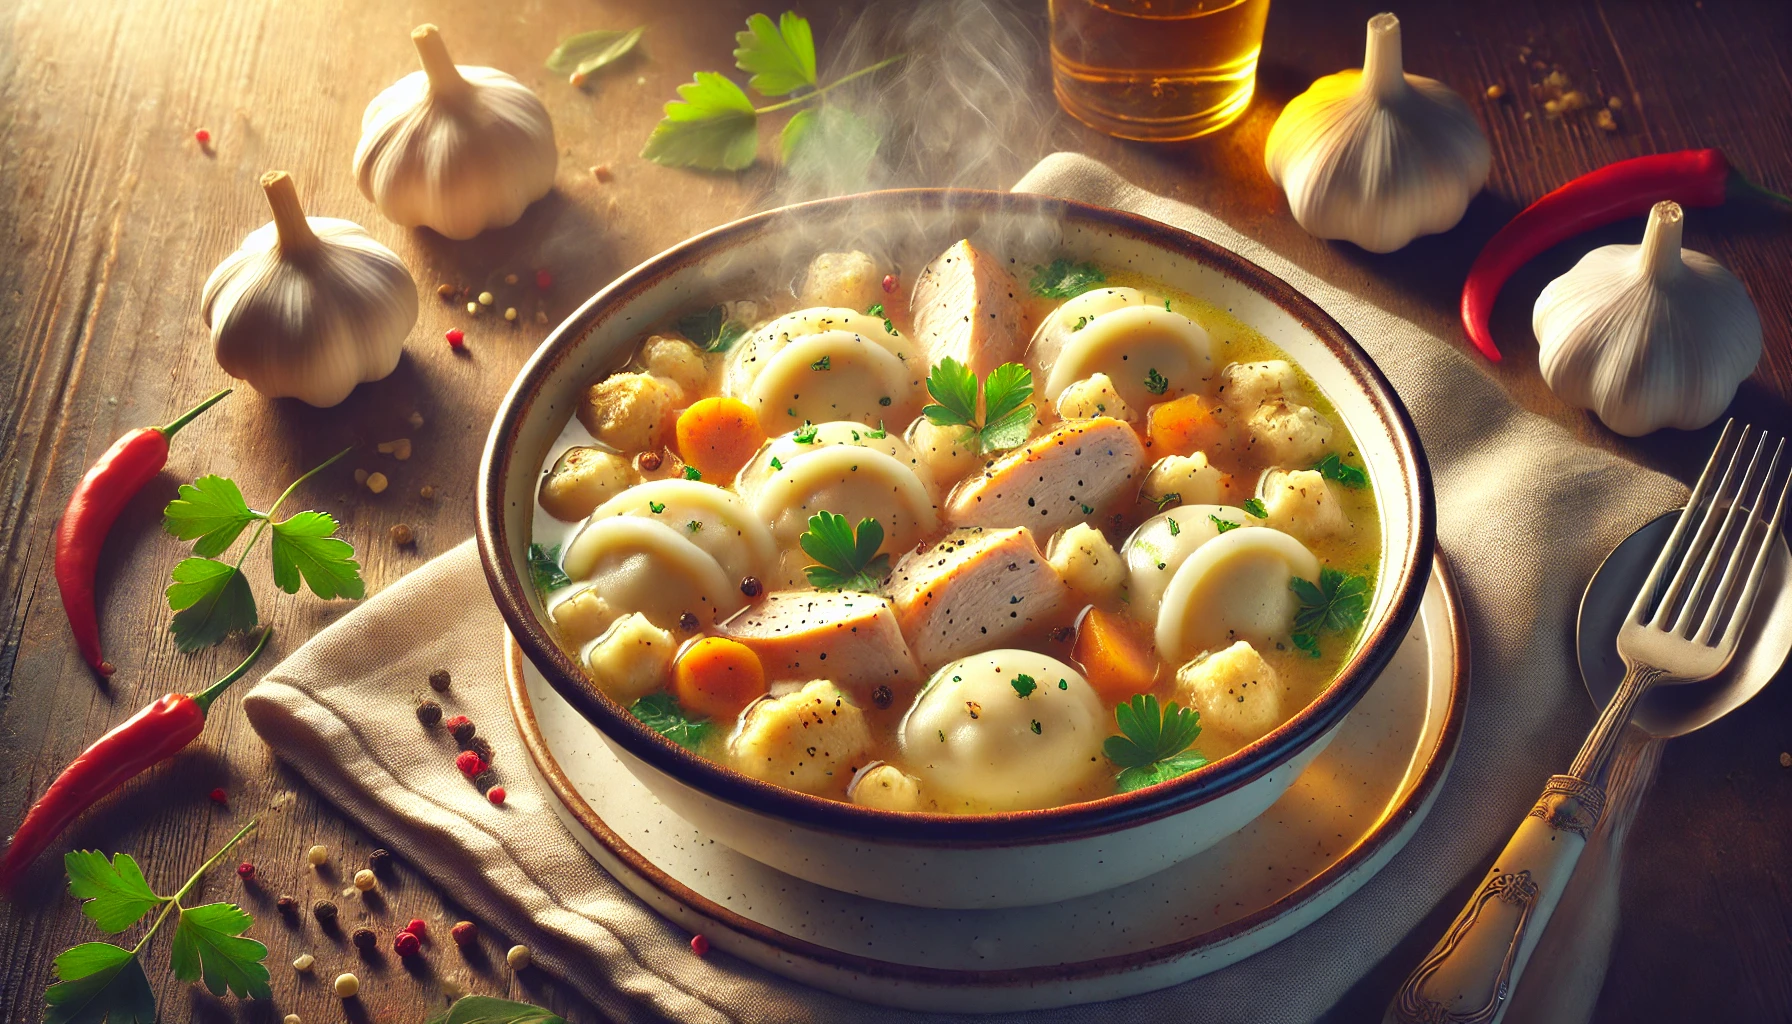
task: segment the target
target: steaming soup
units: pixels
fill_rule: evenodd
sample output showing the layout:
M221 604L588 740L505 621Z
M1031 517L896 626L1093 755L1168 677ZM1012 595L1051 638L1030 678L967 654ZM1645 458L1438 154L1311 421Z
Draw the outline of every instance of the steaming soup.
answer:
M890 268L861 252L818 255L792 297L747 296L684 317L643 338L625 369L592 382L544 466L530 557L557 640L595 684L671 741L764 782L891 810L967 813L1056 806L1168 781L1260 738L1322 693L1356 644L1379 562L1379 523L1369 483L1344 425L1306 374L1252 329L1218 309L1114 269L1059 260L1019 281L1006 261L962 241L924 267L905 299Z

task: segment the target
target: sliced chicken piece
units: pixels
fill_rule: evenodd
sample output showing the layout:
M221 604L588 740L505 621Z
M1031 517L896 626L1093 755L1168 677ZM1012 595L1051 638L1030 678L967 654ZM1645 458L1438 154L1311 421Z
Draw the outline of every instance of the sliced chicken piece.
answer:
M1019 360L1027 340L1022 331L1021 284L995 259L979 251L966 240L958 242L930 263L917 279L911 299L914 332L930 365L949 357L967 365L980 377L1002 363Z
M1005 646L1006 642L1065 609L1070 599L1067 589L1040 550L1028 528L990 529L974 527L954 531L932 548L906 557L895 569L888 589L896 618L924 672L974 652Z
M773 593L720 624L714 631L750 647L760 658L769 682L829 679L863 706L878 704L874 690L883 684L891 687L891 697L911 698L921 677L889 603L879 596L854 592L787 591Z
M948 503L946 519L957 526L991 526L1021 523L1045 535L1086 520L1117 499L1131 500L1144 470L1146 454L1136 433L1125 423L1107 416L1063 423L1050 432L1005 455L959 486Z

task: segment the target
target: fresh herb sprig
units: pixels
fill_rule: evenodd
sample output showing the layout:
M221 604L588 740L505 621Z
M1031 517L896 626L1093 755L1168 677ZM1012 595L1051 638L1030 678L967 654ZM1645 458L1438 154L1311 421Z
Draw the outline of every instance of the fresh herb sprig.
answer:
M675 324L675 329L687 339L707 352L725 353L745 335L748 329L747 325L728 317L728 307L718 304L681 318Z
M1359 489L1368 484L1368 476L1363 468L1343 462L1337 453L1328 453L1313 469L1317 471L1326 479L1337 482L1348 488Z
M1129 792L1183 775L1207 764L1207 759L1189 748L1201 731L1198 713L1172 702L1162 706L1153 694L1135 694L1129 701L1116 706L1114 715L1121 735L1110 736L1104 741L1103 752L1110 761L1122 769L1117 776L1116 785L1119 792Z
M1035 272L1029 283L1030 291L1042 297L1056 299L1069 299L1106 283L1105 273L1093 262L1079 263L1061 256L1048 265L1036 267Z
M560 565L560 544L543 547L540 543L532 543L528 550L529 567L532 581L538 593L544 596L557 589L568 585L572 582Z
M967 366L952 358L944 358L933 367L927 380L927 390L937 404L926 405L921 413L936 426L963 426L968 428L980 453L988 454L1017 447L1028 441L1035 419L1035 411L1030 399L1033 393L1032 372L1018 363L1004 363L989 372L982 387L985 416L978 421L978 383L975 375Z
M629 709L633 716L651 728L687 749L696 750L714 726L706 719L693 717L684 711L671 694L661 691L640 698Z
M1366 615L1369 596L1369 582L1362 576L1326 567L1321 569L1318 585L1298 576L1291 577L1290 586L1301 603L1295 615L1292 643L1313 658L1320 657L1319 633L1348 633L1359 627Z
M265 944L242 936L254 918L235 904L221 902L188 908L181 904L203 875L257 827L253 820L203 863L172 896L157 895L132 856L121 853L109 860L99 851L72 851L64 857L71 895L82 901L82 911L98 928L113 935L125 932L159 909L150 927L131 949L105 942L86 942L65 951L53 961L58 981L47 988L45 1024L109 1021L113 1024L151 1024L157 1017L156 999L142 965L142 954L172 914L176 922L170 964L179 981L202 981L215 996L232 990L240 997L271 999Z
M179 488L178 495L163 511L163 530L182 540L193 541L194 556L175 564L165 596L173 615L170 627L180 651L192 651L216 644L233 633L253 629L259 622L256 601L241 566L264 533L271 533L271 558L274 584L287 594L297 594L302 580L319 599L363 598L365 590L351 544L334 536L340 524L328 513L305 511L276 522L277 510L300 485L347 454L347 448L293 481L266 512L254 510L246 502L235 481L211 474ZM214 558L229 549L250 524L258 525L233 564Z
M530 1004L481 995L466 995L454 1001L446 1010L427 1020L424 1024L567 1024L563 1018L546 1009Z
M763 97L788 97L759 108L739 85L717 72L696 72L693 81L677 88L679 99L666 103L663 119L654 129L640 155L662 165L710 170L742 171L756 160L759 116L812 103L789 120L779 141L783 160L788 166L825 152L837 158L850 155L868 166L881 139L870 123L842 107L816 102L832 90L903 60L904 54L890 57L824 84L819 80L813 32L807 20L787 10L776 23L763 12L748 17L745 30L736 34L735 67L749 74L748 87Z
M645 25L628 30L597 30L580 33L563 40L547 59L546 66L549 71L569 75L569 82L575 87L582 87L592 73L615 64L634 50L645 31Z
M806 567L805 573L810 584L820 590L875 591L890 570L890 556L878 553L886 535L880 523L874 518L861 519L855 531L844 516L824 510L809 518L809 529L799 536L799 543L803 551L819 563Z
M1242 504L1243 509L1252 516L1259 519L1267 519L1268 513L1265 505L1259 498L1253 497L1245 500Z

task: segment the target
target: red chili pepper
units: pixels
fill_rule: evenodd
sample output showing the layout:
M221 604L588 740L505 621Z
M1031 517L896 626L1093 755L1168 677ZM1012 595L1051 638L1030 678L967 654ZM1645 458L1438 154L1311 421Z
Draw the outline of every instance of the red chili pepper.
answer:
M202 731L210 704L224 689L248 672L272 636L268 629L246 659L223 678L197 694L167 694L100 738L82 753L58 777L29 811L0 858L0 891L10 891L24 869L83 811L130 779L182 750Z
M99 555L109 530L126 504L160 471L167 461L170 438L187 423L232 392L225 388L166 426L137 428L122 436L89 470L76 487L59 522L55 540L55 572L66 614L82 657L101 676L110 676L115 668L102 657L94 587Z
M1746 196L1775 203L1792 203L1790 199L1756 185L1732 169L1722 151L1704 148L1621 160L1575 179L1528 206L1488 241L1470 268L1461 295L1461 318L1466 333L1477 349L1494 362L1502 358L1488 327L1494 302L1503 284L1524 264L1550 247L1584 232L1626 218L1646 214L1658 201L1673 200L1684 206L1718 207L1728 198Z

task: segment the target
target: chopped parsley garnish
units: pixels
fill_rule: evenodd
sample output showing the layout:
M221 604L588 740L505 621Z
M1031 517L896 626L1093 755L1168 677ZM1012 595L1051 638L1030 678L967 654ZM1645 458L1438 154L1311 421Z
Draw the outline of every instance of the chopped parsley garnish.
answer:
M1165 299L1164 303L1164 307L1166 311L1171 311L1171 300Z
M783 466L780 459L775 456L770 459L770 468L775 471L781 470Z
M697 520L689 520L686 525L687 530L694 534L698 532L702 529L702 523Z
M884 541L884 529L875 518L860 519L855 532L844 516L824 510L809 518L809 529L798 537L801 549L819 564L806 567L805 573L810 584L819 590L846 590L873 592L890 570L889 554L877 554Z
M1037 683L1031 676L1023 673L1015 676L1011 684L1019 697L1026 698L1037 688Z
M529 548L529 568L533 583L537 591L543 594L571 584L570 578L562 569L559 563L560 545L556 544L545 548L541 544L532 543Z
M825 355L809 365L811 369L817 371L827 371L831 370L831 355Z
M1329 453L1316 465L1312 468L1320 473L1324 478L1335 481L1350 489L1358 489L1367 485L1368 481L1367 473L1363 468L1347 464L1335 453Z
M811 444L816 441L818 434L818 427L812 423L806 421L803 427L792 433L792 440L800 444Z
M666 507L665 503L650 501L649 502L650 511L655 515L663 513Z
M1129 701L1116 706L1114 715L1121 735L1107 737L1102 750L1110 761L1121 768L1116 780L1118 792L1129 792L1177 777L1204 766L1207 762L1203 756L1188 749L1201 732L1198 713L1172 702L1161 707L1155 695L1135 694Z
M1154 503L1158 511L1161 512L1167 507L1181 502L1181 496L1179 492L1170 492L1159 497L1151 499Z
M1319 657L1318 635L1322 632L1346 633L1360 627L1367 612L1369 593L1368 582L1363 576L1345 573L1328 567L1322 568L1318 585L1296 575L1290 581L1290 586L1301 603L1295 617L1292 639L1296 647L1314 657Z
M1154 395L1164 395L1169 387L1169 381L1154 367L1149 369L1144 382L1145 389Z
M877 303L867 308L867 314L881 319L886 333L897 336L898 332L892 321L887 315L883 304Z
M1208 518L1212 521L1219 534L1223 534L1234 529L1240 528L1243 524L1230 521L1219 517L1213 514L1209 514Z
M1042 726L1040 721L1036 720L1031 720L1031 731L1036 735L1042 735Z
M887 437L887 431L884 425L884 421L880 419L879 427L874 430L866 430L865 437L872 439L883 439Z
M699 481L703 478L701 472L695 467L687 464L683 467L682 474L685 479L693 481Z
M1080 331L1086 327L1090 320L1089 316L1079 316L1078 320L1071 328L1072 332Z
M1242 506L1246 512L1256 518L1263 519L1267 519L1267 510L1264 504L1260 499L1254 497L1245 500L1242 504Z
M1058 683L1059 690L1068 690L1068 683L1066 678L1061 678Z
M680 706L671 694L661 691L640 698L629 709L631 714L650 728L687 749L695 750L713 727L708 720L689 716Z
M1094 511L1093 507L1083 503L1080 507L1082 512L1085 516L1092 515Z
M965 426L973 433L979 453L984 454L1015 448L1027 442L1035 419L1035 410L1029 400L1033 392L1032 373L1019 363L1004 363L990 372L983 383L983 397L986 415L982 423L977 422L978 381L968 366L948 357L934 366L927 380L927 389L937 404L926 405L922 412L930 422L938 426Z
M1037 267L1029 285L1034 294L1047 298L1066 299L1074 297L1101 285L1105 282L1105 275L1097 265L1091 262L1078 263L1061 256L1046 266Z
M1181 530L1177 521L1172 518L1166 520L1169 528L1170 535L1173 537L1179 536Z
M678 320L675 325L680 334L706 351L713 352L727 352L747 332L746 325L726 319L726 307L718 304L698 313L691 314Z

